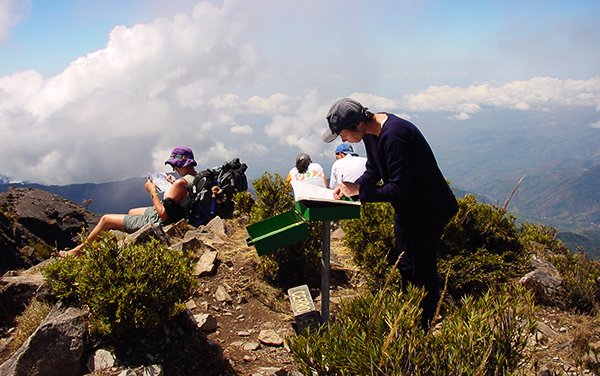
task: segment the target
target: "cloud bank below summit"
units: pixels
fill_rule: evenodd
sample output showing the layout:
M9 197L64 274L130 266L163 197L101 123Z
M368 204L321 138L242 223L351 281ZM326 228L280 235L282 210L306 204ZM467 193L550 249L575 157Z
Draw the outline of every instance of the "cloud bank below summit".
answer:
M491 81L464 86L432 85L422 91L397 96L372 94L364 91L345 92L333 90L336 78L318 84L313 77L302 86L302 77L280 76L258 36L253 20L235 1L224 1L221 7L205 2L196 5L191 14L177 13L171 18L157 18L149 23L115 27L111 32L106 47L75 60L59 74L48 78L31 69L0 77L0 175L8 176L12 181L29 181L47 184L63 184L112 181L143 175L150 170L168 171L164 161L173 146L187 145L193 148L200 166L218 165L234 157L240 157L258 174L265 170L286 173L298 152L308 152L315 160L331 161L334 145L323 144L321 136L326 126L325 116L330 105L339 97L351 96L375 111L393 112L415 120L422 112L437 113L449 123L481 116L494 109L515 109L525 111L558 111L580 107L591 107L599 111L597 119L589 123L590 127L600 128L600 76L583 79L565 79L537 76L527 80ZM295 81L289 90L279 90L282 86L268 86L269 82Z

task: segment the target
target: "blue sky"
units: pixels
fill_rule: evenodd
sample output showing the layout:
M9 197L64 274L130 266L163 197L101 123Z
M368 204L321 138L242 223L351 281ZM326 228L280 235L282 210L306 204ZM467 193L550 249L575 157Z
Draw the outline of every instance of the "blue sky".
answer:
M218 165L230 158L242 156L256 176L266 170L285 174L299 152L307 152L328 170L335 146L320 142L328 107L339 97L352 96L376 111L391 111L416 123L428 137L427 124L419 124L420 113L435 114L449 126L466 121L494 122L499 109L554 112L576 108L596 109L597 117L584 125L600 129L600 1L336 1L289 1L273 0L197 2L189 0L147 1L0 0L0 141L0 174L14 181L26 180L49 184L100 182L144 175L149 170L165 170L163 162L172 147L184 144L192 146L201 165Z

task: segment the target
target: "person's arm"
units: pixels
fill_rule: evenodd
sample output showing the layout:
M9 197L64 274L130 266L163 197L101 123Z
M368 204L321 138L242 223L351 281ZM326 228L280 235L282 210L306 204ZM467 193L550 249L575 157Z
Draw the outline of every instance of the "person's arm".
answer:
M338 185L337 172L337 167L335 162L334 162L331 169L330 180L330 187L331 189L335 189Z
M168 220L168 215L161 200L160 199L156 190L156 184L149 180L148 179L145 186L146 190L150 193L153 205L155 208L160 219L164 222ZM185 180L182 178L176 180L165 198L169 198L173 199L177 203L188 193Z
M387 163L388 181L381 185L375 184L378 182L366 184L365 179L367 172L360 178L355 182L360 184L360 200L363 202L391 202L404 201L409 194L410 180L410 168L408 154L408 142L403 136L391 139L388 139L379 146L383 148L385 159L382 163ZM369 170L369 162L367 162L367 171Z

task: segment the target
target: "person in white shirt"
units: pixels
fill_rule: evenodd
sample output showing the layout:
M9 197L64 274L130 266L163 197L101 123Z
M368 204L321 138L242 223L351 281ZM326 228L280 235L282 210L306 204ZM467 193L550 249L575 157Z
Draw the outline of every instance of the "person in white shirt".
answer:
M312 161L309 155L302 153L296 157L296 166L289 171L286 181L290 183L298 182L300 181L312 184L325 188L327 187L326 175L321 165Z
M355 153L352 146L346 143L338 145L335 151L336 161L332 164L330 179L330 188L334 189L342 182L349 182L353 183L357 179L364 173L366 166L367 158L363 157L359 157L357 153Z

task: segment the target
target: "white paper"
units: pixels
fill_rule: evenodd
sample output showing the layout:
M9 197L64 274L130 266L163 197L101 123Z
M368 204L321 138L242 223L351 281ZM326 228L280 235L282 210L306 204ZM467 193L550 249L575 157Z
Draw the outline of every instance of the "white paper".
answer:
M163 172L156 172L152 173L148 173L148 179L149 179L156 184L157 192L160 193L166 192L171 188L172 184L172 183L167 180L167 174Z
M332 202L340 204L347 204L360 205L359 201L336 200L333 194L334 190L326 188L303 182L292 182L292 189L293 187L295 201L309 200L314 201L323 201Z

